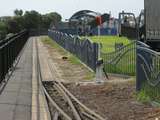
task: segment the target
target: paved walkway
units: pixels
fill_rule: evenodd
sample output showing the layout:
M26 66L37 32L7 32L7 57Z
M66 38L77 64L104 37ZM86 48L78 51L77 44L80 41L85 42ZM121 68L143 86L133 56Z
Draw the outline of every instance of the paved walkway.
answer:
M35 43L36 37L32 38L30 38L27 43L23 53L19 62L9 81L4 90L0 96L0 120L50 120L50 118L48 110L48 106L47 106L43 91L42 92L41 87L38 87L39 83L37 79L36 70L36 54Z

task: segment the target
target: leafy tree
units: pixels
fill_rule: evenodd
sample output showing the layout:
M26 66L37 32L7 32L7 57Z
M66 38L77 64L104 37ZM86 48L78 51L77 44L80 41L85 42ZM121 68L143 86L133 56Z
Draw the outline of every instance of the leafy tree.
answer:
M23 16L14 16L13 18L18 24L17 25L18 29L23 30L21 29L25 29L24 24L25 26L25 21Z
M4 22L0 22L0 40L5 38L5 37L7 33L7 27L5 23Z
M42 16L42 27L46 28L50 28L49 27L51 23L54 25L58 24L61 20L62 19L60 14L59 16L59 14L55 12L51 12L51 13L43 15Z
M55 12L52 12L48 14L48 16L50 20L50 25L51 23L51 22L55 25L60 22L62 18L61 15Z
M20 29L18 21L15 21L17 20L13 18L7 21L7 29L8 33L16 33L20 31L22 29Z
M15 17L16 16L22 16L23 14L23 10L19 10L18 9L14 10Z
M24 27L28 29L38 29L40 26L41 20L41 16L37 11L31 10L33 11L26 11L24 15Z
M62 19L60 14L56 13L57 12L53 12L43 15L42 15L36 11L32 10L33 11L26 11L23 15L23 11L21 10L16 9L14 12L15 16L11 17L10 16L6 17L0 17L0 36L3 36L9 33L15 33L19 32L24 29L39 29L43 28L48 29L52 23L53 26L54 25L58 24L61 20Z

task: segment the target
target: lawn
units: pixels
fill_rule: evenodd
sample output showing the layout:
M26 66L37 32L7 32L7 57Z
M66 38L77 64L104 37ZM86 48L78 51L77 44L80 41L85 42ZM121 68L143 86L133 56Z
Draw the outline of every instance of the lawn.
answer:
M103 59L105 63L104 66L105 71L108 73L112 73L128 75L134 76L135 74L135 64L136 66L135 59L135 52L134 50L127 53L119 60L117 64L107 64L107 62L108 62L115 58L119 52L124 52L133 47L134 46L130 45L126 48L120 51L114 52L115 50L115 43L123 43L123 45L127 45L131 43L132 41L125 37L111 36L94 36L90 37L87 37L89 39L94 42L99 43L100 43L102 47L101 50L102 53L101 56ZM86 37L81 37L84 39Z
M131 43L132 41L125 37L111 36L93 36L91 37L87 37L89 39L94 42L99 43L100 43L102 47L101 50L102 53L101 56L103 59L105 63L104 67L106 72L108 73L112 73L128 75L134 76L135 74L135 64L136 66L135 59L135 52L136 51L132 50L128 52L119 60L118 60L117 64L107 64L107 62L111 61L113 59L117 56L117 59L114 60L117 60L118 58L118 53L122 52L122 53L134 47ZM114 52L115 50L115 43L123 43L123 45L126 45L131 44L128 47L124 49L119 50L121 51ZM81 37L84 39L86 37Z
M112 36L94 36L90 37L87 37L87 39L88 38L92 41L94 42L101 43L102 47L101 51L105 53L107 53L115 51L115 43L123 43L125 45L129 44L131 42L128 38L124 37ZM86 38L86 37L83 37L81 38Z

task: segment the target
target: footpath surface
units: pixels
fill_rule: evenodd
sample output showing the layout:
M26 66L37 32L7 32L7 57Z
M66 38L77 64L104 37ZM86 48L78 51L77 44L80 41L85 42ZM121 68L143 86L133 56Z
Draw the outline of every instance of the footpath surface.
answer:
M19 62L14 71L11 77L3 91L0 95L0 120L50 120L49 112L48 109L42 88L41 87L40 83L37 78L36 62L37 58L36 51L36 46L35 46L37 38L33 37L28 40L28 41L25 47Z

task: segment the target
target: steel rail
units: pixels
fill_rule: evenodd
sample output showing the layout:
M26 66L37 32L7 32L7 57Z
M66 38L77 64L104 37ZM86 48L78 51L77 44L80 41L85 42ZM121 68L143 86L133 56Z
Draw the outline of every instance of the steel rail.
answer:
M58 85L60 84L55 84L56 86L62 93L66 99L68 103L73 111L74 117L75 115L76 120L82 120L77 110L73 104L71 100L64 90Z
M71 108L74 116L76 120L83 120L79 114L79 112L88 118L92 120L107 120L105 119L93 111L88 108L83 104L70 92L67 89L60 81L54 81L55 86L52 86L57 88L55 88L59 93L60 91L63 95L65 101L65 98ZM43 85L42 83L42 85L43 89L46 96L51 103L58 111L58 112L68 120L72 120L74 118L72 118L63 111L60 107L51 97ZM51 63L49 66L51 73L54 73L53 65ZM72 100L76 102L77 105L80 110L78 112L76 108L77 107L73 104ZM40 66L40 60L39 55L38 53L38 58L39 66ZM59 116L54 116L56 120ZM38 68L40 69L40 74L41 72L41 67ZM41 81L43 84L42 78Z
M67 115L58 105L51 97L43 85L43 83L41 84L45 95L47 99L49 100L53 107L54 106L58 110L58 112L60 112L63 117L65 117L66 120L72 120L72 118ZM36 42L36 51L37 51L37 65L39 67L39 70L37 74L41 75L41 66L40 66L40 60L39 60L39 50L38 50L38 45L37 45L38 43ZM42 77L40 77L41 79L40 80L42 82ZM37 41L37 40L36 40Z
M70 97L77 103L85 110L90 114L96 117L97 119L98 120L105 120L105 119L90 109L80 102L72 93L67 90L67 88L65 88L63 84L59 82L59 83L61 86Z
M64 91L65 92L72 98L75 102L87 112L92 115L96 117L95 120L105 120L105 119L90 109L83 104L70 92L60 81L55 81L60 85L58 86L62 86L61 87ZM51 72L51 73L55 73L54 72L52 64L49 65ZM93 118L93 120L94 120L94 119Z

